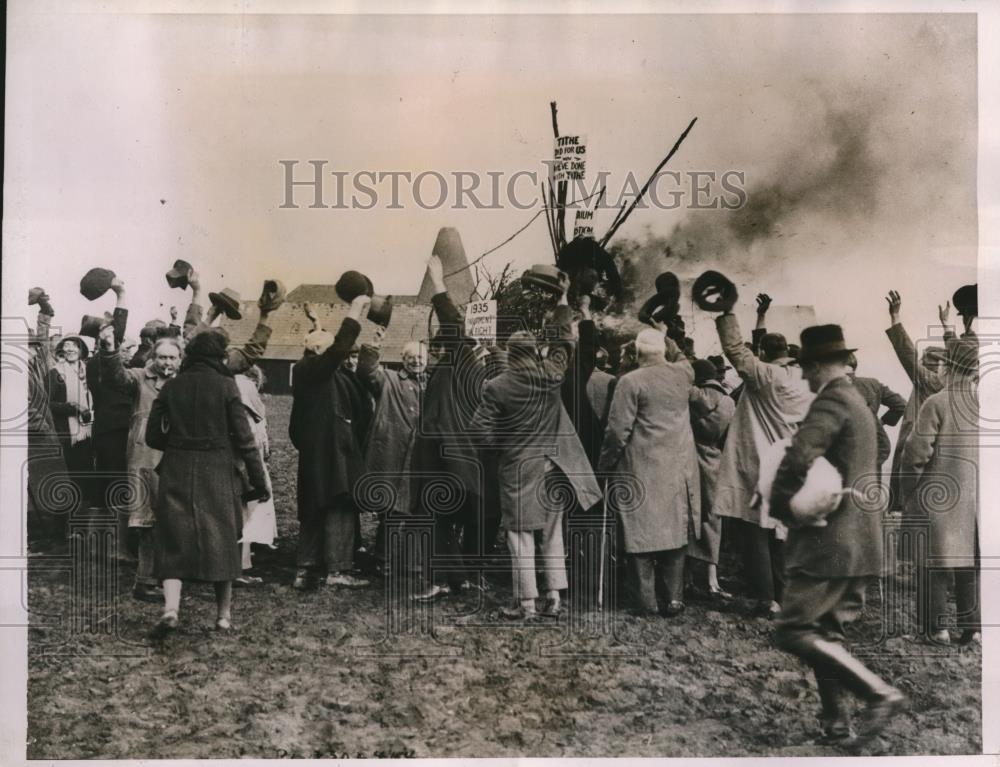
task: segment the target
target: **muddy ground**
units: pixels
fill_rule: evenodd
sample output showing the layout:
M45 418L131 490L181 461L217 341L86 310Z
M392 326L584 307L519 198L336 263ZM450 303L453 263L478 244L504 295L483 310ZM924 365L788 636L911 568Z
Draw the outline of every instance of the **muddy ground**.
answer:
M104 571L95 559L85 577L110 573L118 598L105 604L73 598L81 586L70 575L71 550L54 548L31 560L29 576L30 635L27 754L31 759L108 758L467 756L703 756L981 753L980 648L933 648L899 635L910 618L897 607L883 609L877 588L850 638L872 667L910 695L910 709L864 750L851 752L816 745L818 704L814 684L796 660L770 647L771 623L748 615L749 602L739 596L729 604L690 603L687 611L676 619L637 617L626 609L525 626L504 623L494 613L509 597L509 579L492 575L493 592L456 597L416 612L377 581L368 588L348 592L325 588L304 595L293 591L295 453L287 440L288 398L268 398L280 540L276 551L261 550L254 559L265 584L236 591L233 634L213 632L214 603L210 586L186 586L179 631L160 645L145 639L160 607L130 599L132 566ZM740 589L733 565L724 585Z

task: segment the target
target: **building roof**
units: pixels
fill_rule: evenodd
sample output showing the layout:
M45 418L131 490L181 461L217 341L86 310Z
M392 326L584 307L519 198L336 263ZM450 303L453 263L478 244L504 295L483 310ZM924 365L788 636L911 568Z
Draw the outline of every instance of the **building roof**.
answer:
M428 336L428 320L433 308L428 304L415 303L412 296L394 298L392 320L382 341L382 359L387 362L400 362L403 345L412 340L425 340ZM263 358L295 361L302 357L304 338L311 329L311 321L304 315L303 302L287 300L281 307L270 315L269 323L273 330ZM233 345L241 346L249 339L259 319L259 310L256 301L246 301L241 304L242 320L234 321L224 317L221 323L229 334ZM322 328L336 334L350 307L335 298L335 303L309 298ZM359 343L368 343L372 341L377 326L367 320L363 320ZM319 288L333 290L332 286L301 286L288 294L290 299L292 295L321 295Z
M302 284L287 294L287 302L303 304L307 302L317 304L321 303L334 304L342 303L341 299L337 296L334 285L316 284ZM415 295L393 295L394 304L416 303L419 298Z

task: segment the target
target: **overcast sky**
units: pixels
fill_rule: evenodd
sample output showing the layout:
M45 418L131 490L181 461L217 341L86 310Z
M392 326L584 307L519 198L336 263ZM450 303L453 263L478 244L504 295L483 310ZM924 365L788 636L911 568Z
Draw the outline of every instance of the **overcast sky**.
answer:
M7 236L3 272L27 265L27 283L48 287L62 322L75 328L79 315L111 307L111 296L91 305L78 294L78 279L89 266L110 267L127 281L134 317L132 328L187 298L168 290L162 274L177 257L194 262L211 290L229 286L252 299L265 277L280 277L290 289L302 282L332 282L348 267L368 272L380 293L416 293L438 228L457 226L470 259L501 242L533 215L534 210L422 210L409 203L401 210L284 209L282 159L326 160L328 171L536 172L553 150L548 101L558 100L561 131L588 135L588 171L607 170L612 186L652 170L693 116L699 121L670 167L676 171L743 171L753 204L755 189L776 201L762 207L775 226L766 236L728 239L726 213L698 214L694 233L705 233L722 250L672 267L686 277L713 266L739 278L745 303L764 289L779 303L813 304L819 321L842 322L867 371L908 392L885 337L885 292L895 287L904 293L904 319L916 334L957 286L976 280L976 23L973 15L437 17L80 15L15 16L7 72ZM521 268L552 259L545 222L541 219L484 262L495 270L512 260ZM640 237L646 227L665 236L689 222L689 210L645 210L635 213L619 235ZM599 233L611 222L607 211L597 217Z

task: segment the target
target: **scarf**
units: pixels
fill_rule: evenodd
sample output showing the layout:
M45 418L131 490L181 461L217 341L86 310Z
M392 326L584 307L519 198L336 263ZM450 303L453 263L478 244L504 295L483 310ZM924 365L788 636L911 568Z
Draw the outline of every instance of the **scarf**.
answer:
M66 388L66 403L75 405L81 411L93 411L92 399L86 381L86 368L83 362L70 363L64 360L59 360L55 367L65 382ZM77 415L72 415L67 418L70 444L74 445L91 437L92 419L91 414L91 423L83 424Z

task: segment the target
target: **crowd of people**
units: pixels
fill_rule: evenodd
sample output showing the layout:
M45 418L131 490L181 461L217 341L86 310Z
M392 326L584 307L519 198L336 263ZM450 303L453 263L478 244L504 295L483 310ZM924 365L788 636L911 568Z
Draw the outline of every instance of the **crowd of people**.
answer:
M371 283L364 278L337 283L350 311L334 333L313 322L294 370L289 436L298 456L295 590L368 587L372 580L356 559L359 550L373 550L379 575L411 584L412 599L425 602L490 588L481 566L500 540L510 561L514 600L499 611L504 618L523 621L557 619L567 611L566 590L597 590L593 604L602 605L603 575L613 549L628 555L638 613L676 617L691 593L728 601L717 570L724 536L741 555L744 579L757 613L776 620L775 642L812 668L819 687L824 738L836 743L856 738L844 697L849 692L869 703L862 735L877 733L903 705L903 695L848 653L843 628L861 615L867 583L882 576L885 512L896 511L927 529L927 559L918 561L918 621L925 641L979 643L978 444L976 286L964 286L952 298L964 325L959 336L950 326L950 302L940 308L943 344L919 352L899 320L900 295L890 292L888 339L914 388L907 401L874 378L857 377L858 356L836 324L804 328L798 346L765 328L770 296L757 296L757 323L748 342L734 314L735 286L711 271L695 282L695 304L714 315L722 355L699 359L671 300L642 307L645 326L623 350L614 370L589 298L559 273L552 284L544 329L514 331L497 346L485 346L468 335L437 255L427 262L437 327L428 341L406 344L399 369L381 364L382 326L369 344L358 344L364 318L373 316ZM193 291L183 325L152 320L130 341L124 284L106 269L88 272L80 291L94 300L110 290L118 297L112 313L83 319L81 334L51 338L52 302L40 287L28 295L40 312L30 343L29 533L32 540L64 536L66 514L53 509L52 477L68 477L78 506L108 504L107 484L120 476L130 485L119 507L121 556L137 558L133 596L165 605L152 634L162 639L178 626L183 581L215 584L218 630L232 629L232 585L254 583L250 545L274 543L277 531L269 473L267 419L257 366L270 338L269 316L285 299L280 282L266 281L259 303L260 320L248 343L236 348L219 322L240 313L232 291L210 294L207 315L198 273L180 261L167 276L172 286ZM570 518L618 536L598 554L573 551L565 532ZM570 583L567 556L589 556L587 583ZM373 541L364 540L358 514L370 511L380 520ZM960 633L954 640L947 624L949 590L954 590ZM823 487L819 464L832 465L837 487ZM894 455L885 429L901 423ZM885 493L881 468L893 455Z

